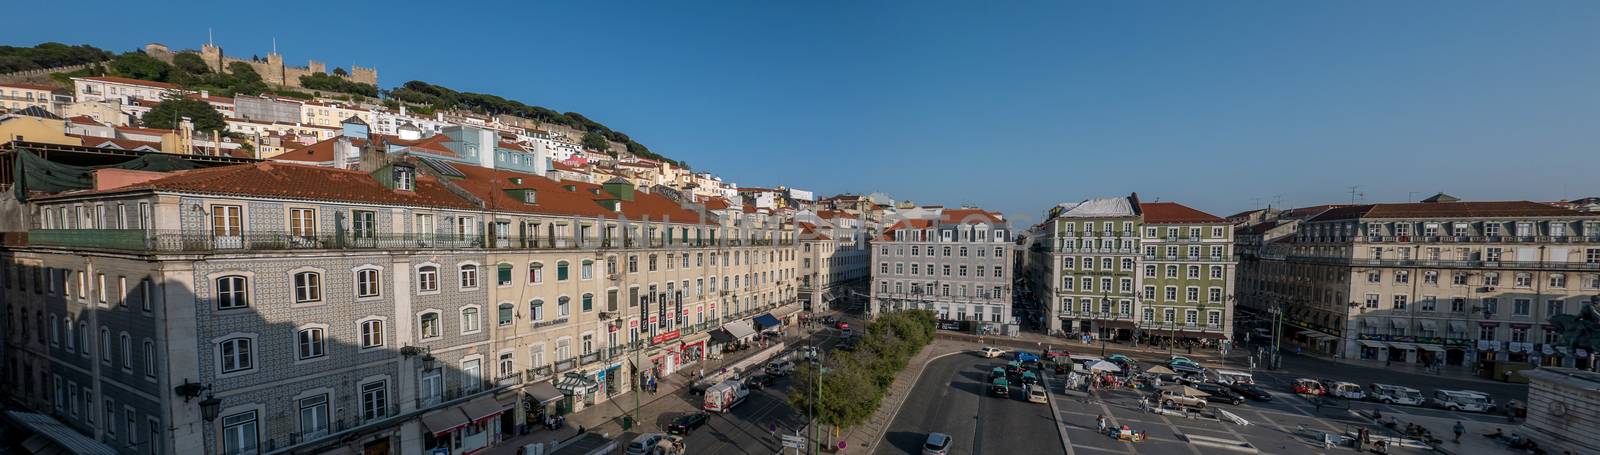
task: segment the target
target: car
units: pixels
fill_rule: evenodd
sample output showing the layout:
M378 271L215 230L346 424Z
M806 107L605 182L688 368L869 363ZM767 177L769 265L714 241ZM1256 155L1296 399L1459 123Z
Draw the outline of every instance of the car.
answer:
M661 433L645 433L637 437L626 446L625 455L645 455L649 454L659 441L669 438L669 435Z
M764 374L759 374L748 377L745 381L746 386L752 389L760 389L773 384L776 380L776 378L772 376Z
M995 358L1004 355L1005 351L997 348L988 346L984 346L977 351L982 356L986 358Z
M992 396L1001 397L1009 397L1009 386L1010 384L1008 380L1004 378L998 378L991 382L989 391Z
M1176 363L1169 364L1169 368L1175 372L1185 376L1192 375L1203 375L1206 371L1204 368L1192 363Z
M767 364L764 370L767 375L780 377L788 375L793 372L795 366L794 362L788 361L775 361Z
M992 381L996 379L1003 379L1007 377L1007 373L1003 367L995 367L990 370L989 380Z
M851 328L845 328L841 330L841 336L846 337L852 337L854 334Z
M704 412L695 412L693 413L685 414L676 418L668 424L666 430L668 434L677 435L686 435L693 430L704 425L709 421L710 415Z
M795 350L803 359L810 361L816 361L819 357L819 352L816 346L801 346Z
M1156 402L1164 406L1169 407L1176 405L1180 405L1193 408L1202 409L1206 408L1206 399L1199 397L1192 397L1185 395L1181 392L1168 389L1164 389L1152 394Z
M953 438L947 434L934 432L928 435L922 449L922 455L947 455Z
M1235 382L1229 388L1239 394L1252 400L1259 401L1271 401L1272 395L1264 389L1254 384Z
M1375 383L1369 384L1370 392L1368 395L1369 399L1386 404L1393 404L1410 405L1415 406L1424 404L1426 400L1419 390L1405 386Z
M1048 396L1044 386L1035 386L1027 388L1027 398L1029 402L1044 404L1048 402Z
M1020 376L1020 381L1025 387L1040 384L1039 380L1035 373L1031 371L1026 371Z
M1305 378L1301 378L1295 380L1292 386L1292 391L1297 394L1312 395L1318 396L1326 394L1326 390L1323 386L1320 381L1313 379Z
M1207 402L1224 403L1237 406L1243 403L1244 397L1228 388L1221 385L1209 383L1196 383L1191 386L1210 395L1205 398Z
M850 329L850 325L846 322L842 321L840 321L835 324L836 328L840 330L846 330Z

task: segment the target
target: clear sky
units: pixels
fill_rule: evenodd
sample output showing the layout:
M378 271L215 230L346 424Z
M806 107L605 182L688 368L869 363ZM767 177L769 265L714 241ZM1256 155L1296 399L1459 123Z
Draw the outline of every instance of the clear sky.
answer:
M693 1L581 2L279 2L111 3L29 2L27 20L7 21L0 43L25 46L44 41L85 43L120 51L159 41L175 48L198 48L210 27L227 54L266 54L274 38L288 61L377 67L383 88L416 79L586 114L665 154L748 186L787 185L826 194L881 191L920 203L981 205L1028 223L1056 202L1137 191L1145 199L1176 200L1221 215L1279 200L1288 206L1350 201L1353 185L1366 201L1405 201L1443 190L1466 199L1559 199L1600 194L1600 1L1083 2Z

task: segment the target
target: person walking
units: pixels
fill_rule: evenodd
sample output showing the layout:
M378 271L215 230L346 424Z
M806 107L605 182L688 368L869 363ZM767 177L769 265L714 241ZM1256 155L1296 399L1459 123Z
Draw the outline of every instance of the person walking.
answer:
M1461 421L1457 421L1453 427L1454 435L1454 442L1460 443L1458 442L1465 431L1465 427Z
M1096 421L1098 431L1103 434L1106 432L1108 424L1107 423L1107 419L1102 415L1097 415Z

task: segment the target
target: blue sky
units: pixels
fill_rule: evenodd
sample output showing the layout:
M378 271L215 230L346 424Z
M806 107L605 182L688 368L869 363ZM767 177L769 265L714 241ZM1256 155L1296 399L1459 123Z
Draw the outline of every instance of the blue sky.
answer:
M1175 200L1221 215L1281 199L1284 206L1348 201L1354 184L1368 201L1401 201L1443 190L1467 199L1559 199L1599 194L1600 2L1347 1L1335 2L1024 2L984 4L969 2L594 2L422 3L396 2L280 2L269 12L250 2L169 3L33 2L29 17L83 19L10 21L0 43L19 45L58 41L126 51L156 41L177 48L199 47L211 26L219 43L232 55L266 54L274 37L288 61L377 67L384 88L415 79L584 114L632 136L657 151L749 186L789 185L822 193L882 191L921 203L981 205L1029 223L1053 203L1137 191L1145 199Z

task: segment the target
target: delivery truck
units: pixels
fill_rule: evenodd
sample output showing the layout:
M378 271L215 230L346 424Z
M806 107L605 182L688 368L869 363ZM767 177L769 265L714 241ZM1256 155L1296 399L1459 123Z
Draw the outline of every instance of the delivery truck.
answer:
M709 412L725 412L743 401L749 395L749 391L743 382L735 380L728 380L717 384L705 390L704 395L703 408Z

